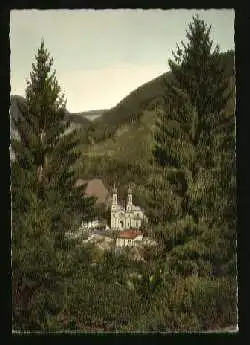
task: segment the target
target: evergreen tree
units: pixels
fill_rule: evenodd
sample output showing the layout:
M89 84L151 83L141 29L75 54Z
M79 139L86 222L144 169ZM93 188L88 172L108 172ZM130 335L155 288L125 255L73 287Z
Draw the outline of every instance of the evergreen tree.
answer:
M34 307L32 300L41 287L51 293L53 282L60 278L64 271L66 253L63 246L67 244L64 236L66 231L73 230L79 225L79 218L86 218L91 217L95 199L84 196L85 186L76 186L76 175L74 166L80 155L77 149L78 142L74 131L66 134L69 124L65 119L66 103L62 95L56 78L55 71L52 71L53 60L42 42L36 57L36 63L32 63L32 70L26 91L26 103L20 106L21 116L13 120L18 133L19 137L12 140L11 144L14 155L11 167L12 221L12 262L13 286L23 286L18 293L18 304L14 304L15 327L22 327L46 327L46 310L44 311L43 320L35 326L32 320ZM25 311L21 319L17 315L19 301L24 307ZM29 299L25 301L25 291L31 284L32 290ZM39 307L44 302L37 301Z
M164 224L172 218L176 217L179 210L179 206L180 198L176 197L170 190L168 182L166 178L166 173L165 169L158 169L155 167L149 171L149 176L139 192L139 200L140 204L145 210L147 216L149 220L149 226L154 226L160 223Z
M156 123L155 144L153 151L155 162L166 169L168 182L172 193L179 199L180 206L176 218L169 219L169 223L163 228L164 236L175 267L179 264L182 272L192 272L203 271L217 274L222 262L231 261L235 240L235 216L234 183L235 179L234 168L234 112L228 113L227 105L232 93L229 87L229 79L223 65L218 45L213 49L213 43L210 37L210 28L196 15L190 25L186 35L187 43L181 42L181 47L177 45L177 52L173 54L175 59L169 61L172 77L171 83L165 82L166 89L163 109Z
M82 213L84 218L88 218L91 215L94 199L84 197L84 191L86 186L75 186L76 180L76 174L73 168L75 163L80 158L80 152L77 151L78 142L75 131L65 134L65 131L69 128L69 123L65 121L65 107L66 103L63 96L61 96L60 88L56 79L55 71L52 71L53 60L44 46L43 41L36 57L36 64L32 64L32 70L26 91L26 105L22 110L22 117L15 121L16 127L20 136L20 141L15 140L11 143L15 153L15 165L13 165L13 174L15 174L15 169L21 170L25 180L30 173L32 181L32 189L36 194L40 200L46 200L51 206L51 218L53 222L53 231L65 231L71 229L72 221L77 214Z

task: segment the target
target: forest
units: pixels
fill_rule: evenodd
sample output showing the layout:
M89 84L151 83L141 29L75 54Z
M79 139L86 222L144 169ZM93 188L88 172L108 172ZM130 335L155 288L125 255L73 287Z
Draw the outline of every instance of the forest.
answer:
M21 116L11 119L19 136L11 138L11 148L15 156L11 163L12 251L12 329L19 331L30 331L135 332L209 331L237 325L236 202L235 128L235 93L234 52L221 52L211 39L211 27L195 15L186 30L186 43L178 42L172 58L168 62L170 71L133 92L116 106L94 121L83 121L83 127L68 131L70 124L65 98L56 77L53 59L42 41L36 55L26 89L25 102L19 102ZM142 230L157 240L158 247L144 249L144 261L135 261L125 252L119 255L112 251L101 251L92 245L82 246L78 240L68 239L65 235L67 231L77 231L81 221L91 219L99 212L95 198L85 195L86 185L76 186L77 178L89 179L99 175L109 188L117 181L125 192L129 183L134 185L136 203L145 209L150 223Z

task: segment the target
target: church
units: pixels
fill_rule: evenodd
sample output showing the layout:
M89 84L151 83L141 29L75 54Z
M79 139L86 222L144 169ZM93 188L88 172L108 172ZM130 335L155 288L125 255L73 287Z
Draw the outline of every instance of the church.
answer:
M113 192L111 210L111 230L118 230L122 231L128 229L138 229L141 227L142 221L147 221L146 217L143 210L138 206L133 205L132 196L132 191L130 187L128 189L127 204L123 207L118 204L117 193L117 189L114 184Z

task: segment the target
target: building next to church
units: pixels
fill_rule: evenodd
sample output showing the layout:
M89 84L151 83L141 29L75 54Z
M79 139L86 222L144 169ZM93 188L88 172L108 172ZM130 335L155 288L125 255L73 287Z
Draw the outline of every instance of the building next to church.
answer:
M132 247L137 245L137 244L143 240L143 234L139 231L133 230L129 230L127 231L122 231L120 232L118 237L116 240L116 246L119 247L129 246Z
M146 217L143 210L138 206L133 205L132 195L132 191L130 187L128 189L127 203L124 207L119 204L117 194L117 189L114 185L113 192L111 210L111 230L119 230L121 231L129 229L138 229L142 226L142 221L147 221Z

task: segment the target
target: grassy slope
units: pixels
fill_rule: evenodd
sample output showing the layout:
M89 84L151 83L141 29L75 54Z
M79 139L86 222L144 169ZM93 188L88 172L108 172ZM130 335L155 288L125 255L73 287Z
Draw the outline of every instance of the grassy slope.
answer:
M152 172L152 168L149 163L151 156L151 149L154 123L155 121L155 115L153 111L145 110L139 120L133 124L120 126L114 137L90 146L87 151L83 153L80 167L81 173L81 177L88 179L98 177L102 179L107 187L111 188L115 180L119 187L119 194L123 200L126 196L126 190L129 183L134 183L136 187L134 192L136 200L138 190L146 183L147 178Z
M114 137L106 140L102 142L97 143L89 148L88 155L101 155L106 154L115 158L125 158L129 153L129 159L135 161L142 160L144 161L148 158L150 146L152 138L152 132L155 116L154 112L152 111L145 110L142 115L140 119L136 122L132 124L126 124L121 126L116 132Z
M94 121L94 131L93 133L97 141L102 141L109 137L113 137L119 128L125 125L129 125L138 119L142 114L145 109L151 109L154 102L162 97L163 93L163 87L162 83L164 78L166 77L169 79L171 77L170 73L164 73L164 74L142 85L132 92L113 108L107 111L99 118Z

